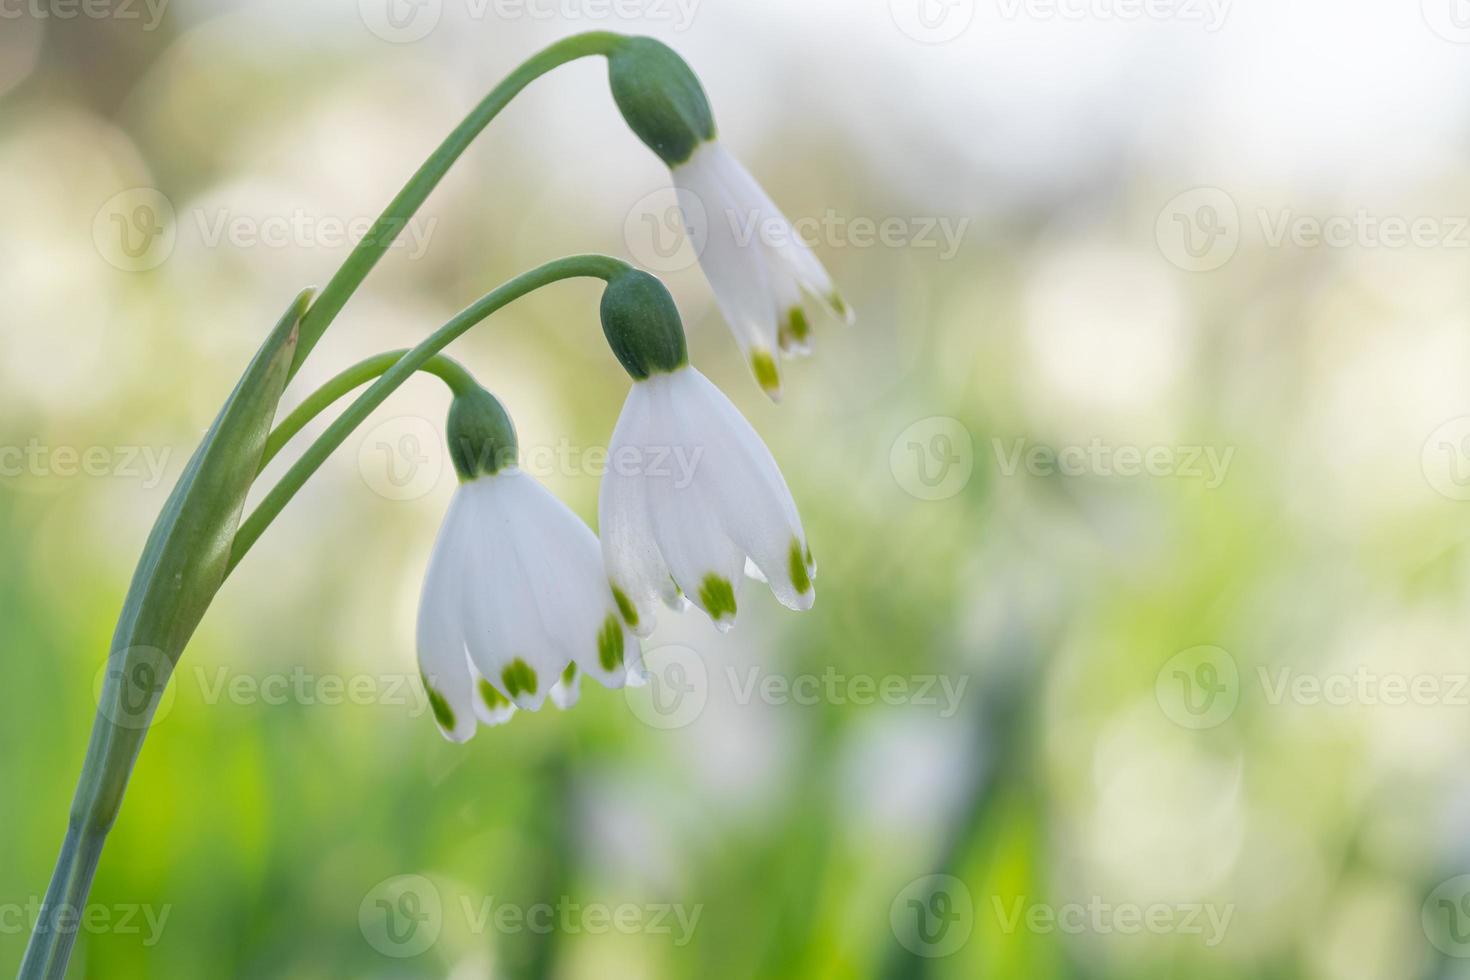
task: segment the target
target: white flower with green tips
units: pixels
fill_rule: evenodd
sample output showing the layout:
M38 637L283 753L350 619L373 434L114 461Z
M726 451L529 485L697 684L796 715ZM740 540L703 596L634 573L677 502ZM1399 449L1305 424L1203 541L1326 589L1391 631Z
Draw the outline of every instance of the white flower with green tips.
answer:
M582 673L610 688L621 688L639 668L638 642L624 624L603 570L597 539L584 522L539 483L512 464L515 442L510 423L491 395L479 390L457 396L450 417L450 450L461 480L435 545L421 599L417 639L420 668L437 723L448 738L461 742L473 735L477 721L490 726L506 722L517 709L538 710L548 697L562 709L576 702Z
M623 467L611 465L603 480L599 504L600 531L607 573L626 624L644 636L652 629L655 599L679 609L686 599L703 609L722 630L734 625L747 560L783 605L795 610L810 609L815 599L815 565L793 499L773 457L754 429L719 389L687 363L673 370L653 373L633 385L609 445L609 460L635 460L646 465ZM694 462L689 471L657 464L671 457Z
M853 318L822 265L749 172L719 143L711 107L698 79L679 55L660 42L647 38L627 38L609 56L612 94L630 127L669 167L687 227L700 249L700 261L721 310L758 382L774 399L780 396L780 377L776 352L790 356L809 352L811 339L806 300L813 300L849 323Z
M806 301L811 299L838 318L850 323L853 314L837 293L826 270L753 177L717 139L702 143L687 161L670 169L687 225L699 219L690 234L702 246L699 257L718 304L758 382L773 398L780 395L780 374L773 352L794 356L811 352L811 330Z

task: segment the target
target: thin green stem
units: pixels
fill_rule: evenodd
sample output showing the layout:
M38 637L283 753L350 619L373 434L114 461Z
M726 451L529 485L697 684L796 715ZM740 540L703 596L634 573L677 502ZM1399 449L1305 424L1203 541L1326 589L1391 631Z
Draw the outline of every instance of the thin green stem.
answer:
M302 321L291 374L295 373L346 303L461 154L510 101L536 79L561 65L584 57L609 54L627 39L623 35L601 31L583 33L562 39L530 58L496 86L440 145L401 190L323 290Z
M580 255L555 260L517 277L476 301L387 368L373 385L353 402L292 466L239 529L232 549L229 570L233 570L272 522L323 463L387 397L453 341L504 306L544 286L570 278L589 277L607 281L631 268L626 262L602 255Z
M261 472L295 436L313 420L347 394L382 375L409 352L406 348L373 356L347 368L310 395L270 433L259 466ZM472 390L476 383L472 375L454 360L442 354L430 359L421 370L439 377L456 395Z

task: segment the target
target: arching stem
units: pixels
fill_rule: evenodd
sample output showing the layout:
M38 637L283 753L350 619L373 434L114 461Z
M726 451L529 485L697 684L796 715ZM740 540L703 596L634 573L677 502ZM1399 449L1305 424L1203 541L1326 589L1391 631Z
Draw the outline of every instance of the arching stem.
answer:
M242 524L232 546L229 568L231 572L279 514L322 464L389 395L457 338L506 305L546 285L570 278L591 277L606 281L630 269L629 264L607 256L583 255L554 260L506 283L463 310L416 347L401 356L381 374L377 381L354 401L303 454Z
M299 340L291 370L294 374L346 303L461 154L510 101L536 79L561 65L584 57L609 54L627 39L623 35L601 31L578 34L558 41L529 59L498 84L444 140L391 202L317 298L301 323Z
M270 432L259 466L261 472L302 429L343 397L370 381L379 377L391 368L408 353L407 348L375 355L345 369L311 394ZM453 359L440 355L427 361L421 370L439 377L457 395L475 386L474 377Z

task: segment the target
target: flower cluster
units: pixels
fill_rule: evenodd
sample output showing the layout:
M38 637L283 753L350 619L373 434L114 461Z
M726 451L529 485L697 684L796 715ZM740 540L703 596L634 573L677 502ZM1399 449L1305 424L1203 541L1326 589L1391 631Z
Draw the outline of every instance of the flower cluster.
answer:
M284 391L364 279L474 137L534 78L580 57L606 55L613 98L633 132L669 166L686 212L719 213L701 259L718 301L762 387L775 398L781 383L773 352L805 351L810 333L802 304L809 297L846 316L827 275L754 181L717 143L713 116L699 81L676 53L654 40L593 31L560 40L526 61L483 99L414 174L321 292L302 291L259 348L189 462L152 529L124 603L65 842L21 968L22 976L62 976L75 938L65 916L85 903L107 828L113 825L135 760L171 672L223 582L330 454L417 370L436 374L455 392L446 429L460 484L440 531L423 587L417 633L420 668L437 723L448 739L462 743L482 724L503 724L518 710L574 704L584 673L611 688L642 682L640 637L652 630L655 598L678 608L697 603L722 629L734 625L744 573L768 582L779 600L795 610L812 606L816 568L794 502L768 449L726 397L689 364L682 324L669 294L657 280L607 256L568 256L531 269L475 301L412 349L381 353L342 370L274 425ZM513 300L551 283L580 276L604 279L601 322L612 350L634 382L608 449L613 458L679 452L696 467L677 478L619 469L603 483L599 506L602 539L517 465L515 429L500 403L442 351L457 337ZM376 379L296 460L247 516L243 508L267 465L314 417L370 379ZM736 224L775 227L780 244L738 238Z
M628 270L609 276L601 307L602 327L611 348L634 382L608 446L611 458L674 453L694 463L692 474L615 470L604 477L599 502L600 541L582 521L515 465L515 430L498 401L476 385L457 392L447 430L461 483L438 540L424 587L417 633L421 667L439 725L452 740L463 741L479 723L502 724L519 709L538 710L547 698L562 708L574 703L584 673L612 689L642 682L639 640L653 629L657 599L676 609L696 604L723 630L733 626L746 574L769 584L778 601L797 611L812 607L816 566L790 492L768 448L726 396L689 364L682 323L666 288L650 275ZM826 272L754 179L718 141L712 111L698 78L671 48L647 38L616 38L607 51L611 92L630 129L668 165L687 223L705 215L709 227L690 231L703 245L700 259L719 306L759 384L774 399L781 393L776 354L795 355L810 350L809 299L843 320L852 318ZM765 229L743 239L738 229Z
M734 625L745 571L769 584L778 601L795 610L811 608L816 566L792 496L768 448L726 396L688 362L682 327L668 291L653 277L630 270L609 283L602 302L603 331L634 382L609 443L609 456L643 458L670 450L696 462L691 473L614 469L604 477L599 500L600 541L572 511L517 466L515 428L498 401L478 385L455 393L447 427L450 453L461 481L435 545L421 600L417 637L421 670L440 729L452 740L464 741L482 724L503 724L519 709L538 710L548 698L563 709L575 702L584 673L610 689L642 682L639 640L653 629L656 599L677 610L694 603L724 630Z

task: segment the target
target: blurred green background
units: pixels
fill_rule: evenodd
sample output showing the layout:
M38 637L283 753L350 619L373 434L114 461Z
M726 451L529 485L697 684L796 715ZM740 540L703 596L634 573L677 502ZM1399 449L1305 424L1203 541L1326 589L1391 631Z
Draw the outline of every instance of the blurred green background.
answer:
M781 0L170 2L92 5L29 0L0 9L0 871L0 971L16 968L59 845L113 624L144 537L182 466L255 347L299 287L326 282L361 229L472 104L519 61L555 38L590 28L655 34L681 50L705 80L725 140L806 232L860 317L852 329L818 319L816 355L787 368L785 402L771 406L749 378L673 216L666 172L620 122L600 63L580 62L536 83L476 142L330 332L286 397L286 408L351 360L413 342L503 279L563 253L626 255L665 277L686 315L693 359L746 413L784 466L821 565L816 609L798 617L748 586L737 630L722 636L697 614L666 615L645 650L660 685L630 696L588 685L575 710L525 715L456 747L437 735L417 685L412 631L422 571L455 479L439 441L446 398L434 381L413 381L356 434L273 527L220 595L176 674L102 862L72 967L74 977L750 977L1405 978L1470 976L1470 649L1464 626L1470 580L1470 202L1463 27L1445 3L1075 2ZM514 305L451 349L506 401L535 474L595 525L598 477L586 451L605 445L628 385L597 329L595 285L563 284Z

